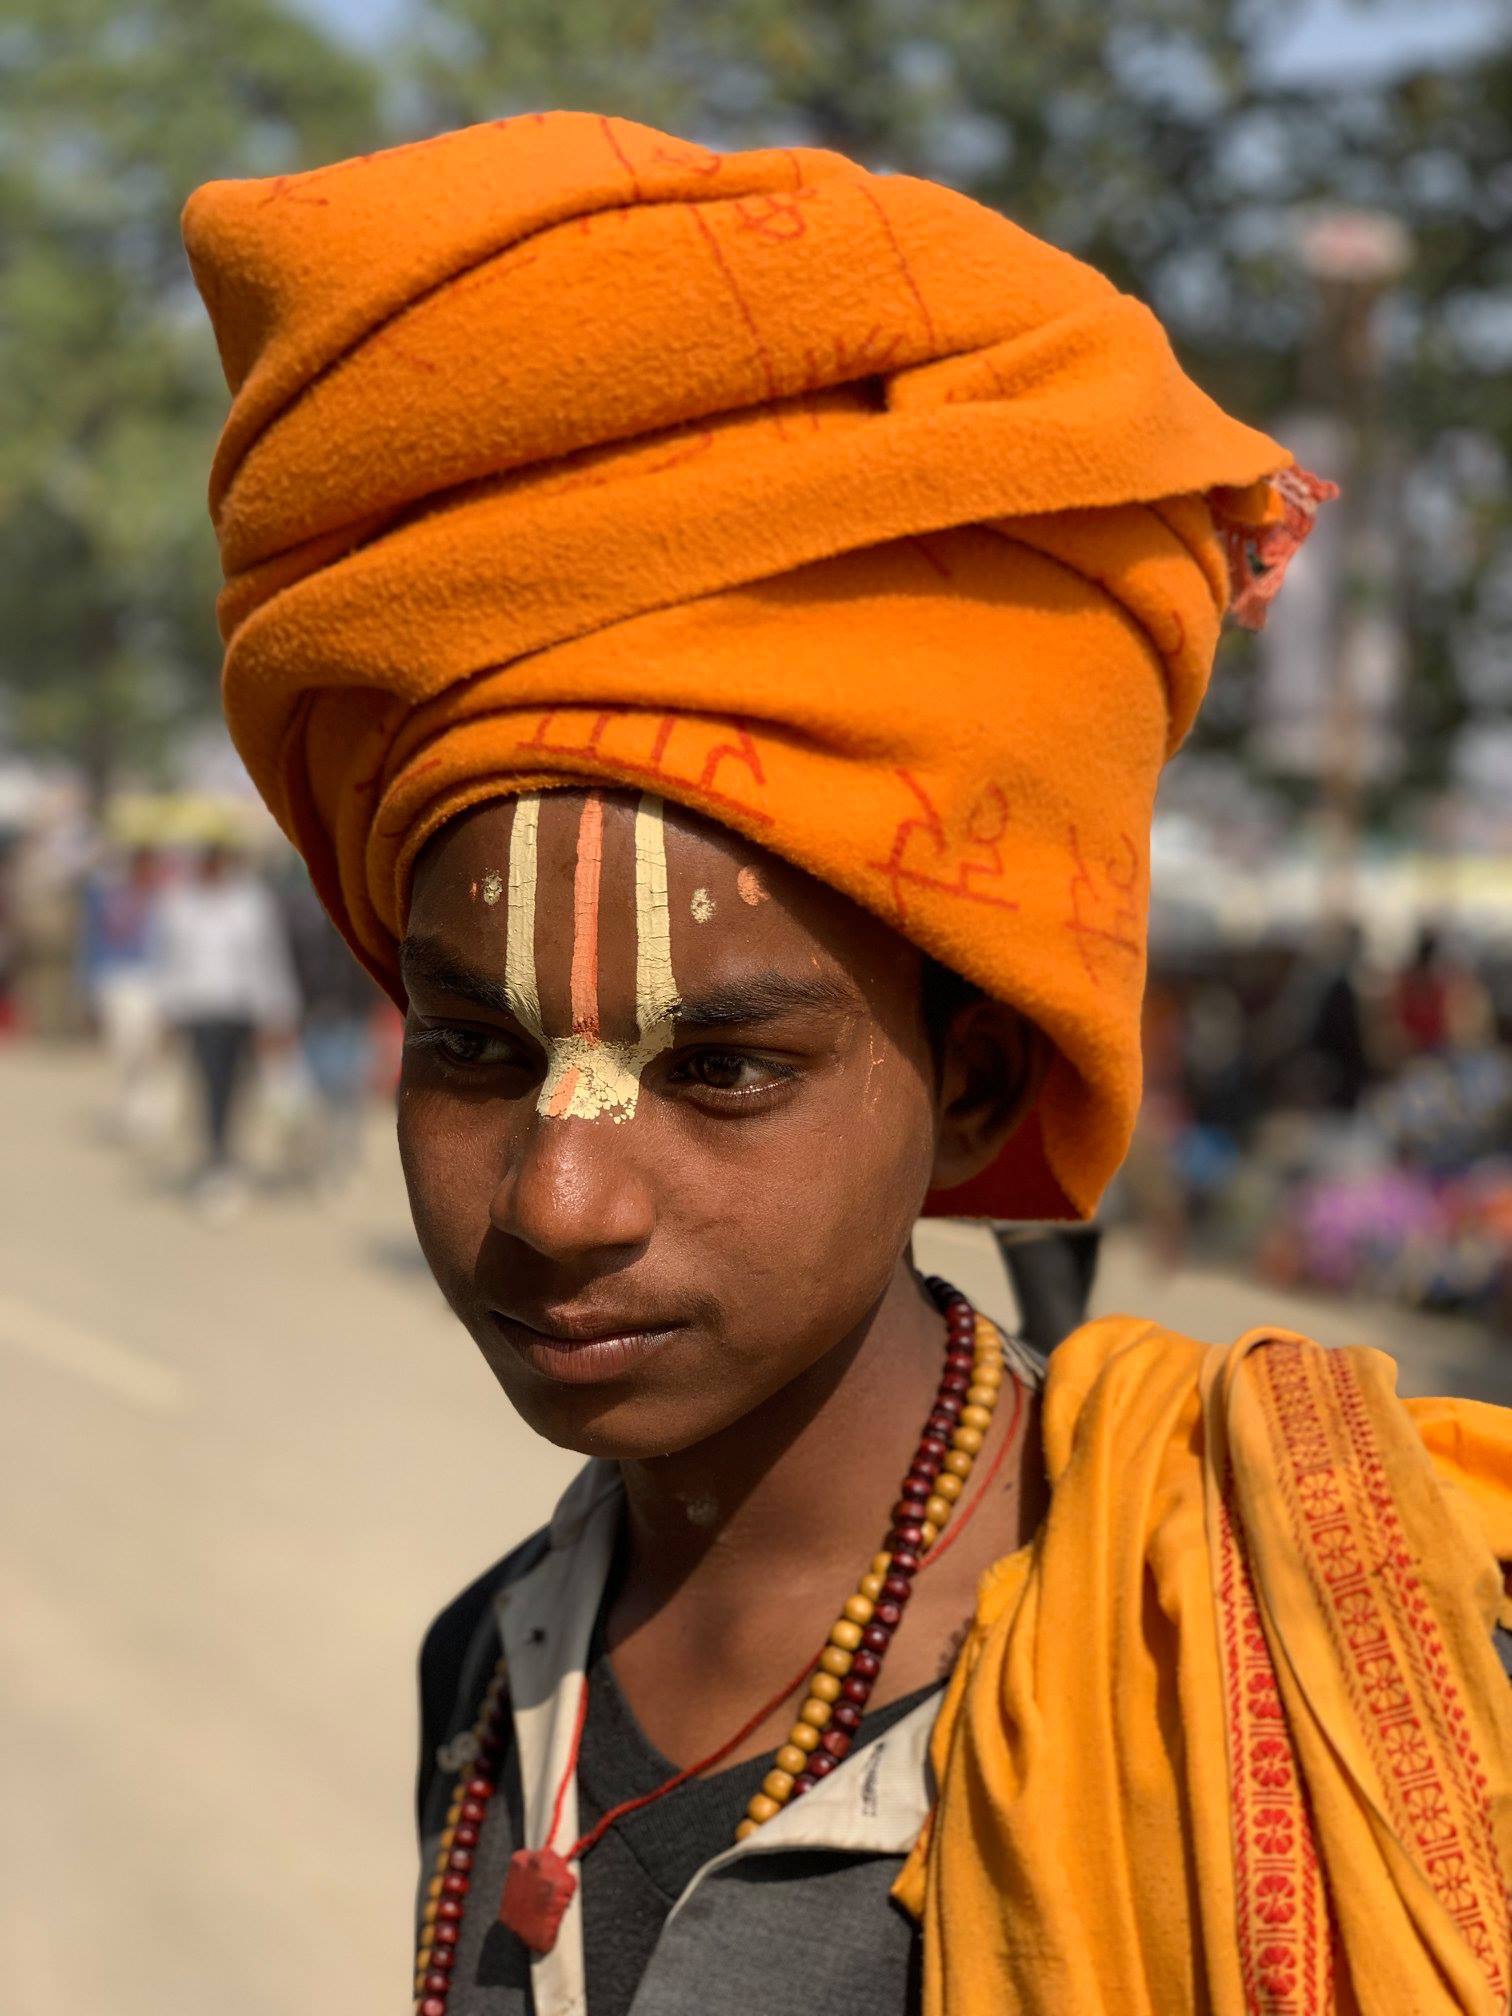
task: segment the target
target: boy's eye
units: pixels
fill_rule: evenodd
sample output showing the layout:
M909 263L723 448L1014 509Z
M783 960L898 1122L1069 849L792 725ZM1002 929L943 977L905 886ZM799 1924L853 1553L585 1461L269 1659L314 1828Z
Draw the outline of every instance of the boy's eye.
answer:
M459 1068L494 1066L516 1061L519 1047L504 1036L480 1030L441 1025L412 1032L407 1041L407 1048L428 1052L440 1058L443 1063Z
M694 1053L681 1060L675 1075L684 1082L706 1090L727 1093L749 1093L766 1089L792 1075L770 1061L743 1053L706 1050Z

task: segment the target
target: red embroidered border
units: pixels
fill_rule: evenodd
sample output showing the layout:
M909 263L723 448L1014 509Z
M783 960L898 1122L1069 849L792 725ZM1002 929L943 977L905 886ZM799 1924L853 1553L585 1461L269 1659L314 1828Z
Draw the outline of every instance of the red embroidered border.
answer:
M1269 1387L1271 1439L1297 1548L1338 1652L1340 1669L1395 1827L1477 1958L1499 2000L1507 1997L1505 1894L1485 1797L1485 1778L1449 1668L1439 1629L1416 1576L1353 1366L1343 1354L1322 1354L1302 1345L1275 1343L1259 1352L1261 1376ZM1326 1406L1315 1381L1326 1376L1333 1388L1333 1405Z
M1320 2016L1331 2007L1331 1940L1319 1938L1319 1922L1326 1924L1326 1904L1306 1800L1256 1602L1229 1480L1219 1512L1221 1651L1225 1673L1230 1777L1233 1802L1237 1936L1245 2007L1250 2016Z

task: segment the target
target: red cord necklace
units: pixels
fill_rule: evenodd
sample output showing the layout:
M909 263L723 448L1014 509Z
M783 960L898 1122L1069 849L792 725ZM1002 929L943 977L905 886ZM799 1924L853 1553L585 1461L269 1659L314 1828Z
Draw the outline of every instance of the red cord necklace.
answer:
M742 1840L833 1770L848 1754L916 1576L943 1557L985 1499L1016 1437L1024 1399L1022 1383L1005 1368L998 1330L950 1285L934 1277L927 1285L946 1317L947 1347L939 1386L882 1546L828 1634L825 1645L724 1743L653 1790L612 1807L563 1854L552 1848L575 1772L590 1698L587 1676L583 1678L567 1765L556 1793L544 1845L512 1854L498 1916L534 1952L550 1951L578 1880L572 1868L618 1822L713 1768L750 1737L809 1677L808 1692L795 1722L735 1833ZM501 1657L488 1684L475 1725L462 1746L467 1758L448 1812L426 1901L416 1972L417 2016L446 2016L451 1977L476 1850L496 1780L508 1723L507 1670ZM1009 1425L974 1494L945 1533L989 1429L1005 1374L1012 1379L1013 1405Z

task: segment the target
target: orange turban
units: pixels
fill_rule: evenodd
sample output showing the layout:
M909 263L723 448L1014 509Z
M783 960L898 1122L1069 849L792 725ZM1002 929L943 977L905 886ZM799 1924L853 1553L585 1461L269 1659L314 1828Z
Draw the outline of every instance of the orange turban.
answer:
M201 187L185 209L185 239L234 397L210 486L224 566L225 706L236 745L344 935L391 990L415 854L444 821L478 800L575 781L650 788L728 825L843 891L1040 1027L1052 1053L1034 1109L995 1169L935 1207L1021 1217L1087 1214L1123 1154L1137 1104L1150 814L1158 772L1198 707L1225 607L1259 611L1323 492L1267 437L1227 417L1183 375L1154 316L1085 266L956 193L809 149L717 154L618 119L552 113L505 120L301 175Z

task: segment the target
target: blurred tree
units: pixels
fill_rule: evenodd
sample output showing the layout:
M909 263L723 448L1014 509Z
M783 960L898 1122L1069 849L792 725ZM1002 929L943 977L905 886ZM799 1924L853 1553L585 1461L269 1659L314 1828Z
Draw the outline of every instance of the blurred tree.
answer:
M178 214L188 190L206 177L278 171L372 145L377 118L373 80L364 62L270 0L11 0L0 23L0 94L8 108L0 139L0 696L15 740L77 757L100 794L125 759L152 762L175 723L214 706L218 648L211 611L217 575L203 486L226 395L179 244Z

